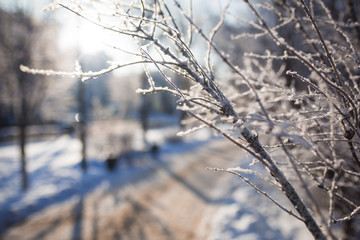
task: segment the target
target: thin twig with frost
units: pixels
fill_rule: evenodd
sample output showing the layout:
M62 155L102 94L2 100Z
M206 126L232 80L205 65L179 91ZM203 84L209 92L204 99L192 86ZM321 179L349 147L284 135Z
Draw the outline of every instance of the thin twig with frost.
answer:
M283 205L278 202L272 197L267 193L262 190L253 183L248 179L244 177L240 174L238 170L230 169L211 168L207 168L210 170L216 171L227 172L235 175L241 178L243 181L249 185L259 193L263 195L271 201L277 206L281 209L286 212L290 215L301 221L304 221L300 217L294 214L292 210L289 210L284 207L283 206Z
M190 118L184 121L191 124L200 123L179 133L185 135L206 127L214 130L236 146L254 157L254 163L263 165L269 173L269 180L251 168L256 164L249 164L249 170L237 168L221 170L238 176L282 208L283 206L242 176L244 172L256 175L267 181L276 183L297 211L293 216L304 222L315 239L335 239L338 235L332 226L338 221L352 224L353 220L358 219L359 203L354 195L359 194L360 164L359 158L360 144L360 116L359 57L360 43L356 37L360 34L358 16L348 5L353 0L345 1L346 12L330 12L337 8L328 8L324 1L283 1L279 0L261 1L242 0L249 11L241 19L230 10L239 2L229 0L219 15L205 24L196 17L202 12L194 9L192 0L187 7L180 6L183 2L175 0L163 0L155 1L136 0L126 3L105 1L100 3L106 6L104 12L88 6L80 1L72 1L58 5L103 29L134 39L141 53L118 49L139 59L136 63L143 64L150 87L146 89L137 89L138 93L170 92L178 97L178 109L189 113ZM33 73L93 78L125 66L113 64L98 73L77 71L68 73L52 71L21 69ZM151 62L170 87L158 87L152 78L148 66ZM169 72L190 80L191 87L185 89L169 78ZM313 188L324 193L325 207L319 200ZM120 24L114 24L107 17L116 18ZM282 209L290 214L292 210ZM229 126L225 131L223 125Z

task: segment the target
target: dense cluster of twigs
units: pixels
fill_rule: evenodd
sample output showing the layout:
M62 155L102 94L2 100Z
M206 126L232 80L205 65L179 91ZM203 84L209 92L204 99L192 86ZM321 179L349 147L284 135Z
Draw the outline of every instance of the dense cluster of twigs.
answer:
M237 146L253 156L254 160L248 169L217 169L241 176L245 174L256 174L266 181L279 187L297 211L287 209L253 183L244 180L283 209L304 223L316 239L329 239L359 237L354 224L359 221L360 205L360 162L359 158L360 134L359 78L360 74L360 59L358 53L360 46L359 2L350 0L342 1L308 0L228 1L222 6L215 6L220 14L211 16L211 21L202 22L200 10L193 11L193 2L173 0L95 1L57 1L49 8L58 7L66 9L107 31L131 38L139 46L132 51L114 45L114 50L125 52L137 58L133 63L111 65L108 70L114 70L132 64L143 64L148 77L149 89L138 89L139 93L166 91L179 97L179 108L201 124L184 132L189 133L203 127L208 127L217 131ZM156 68L168 83L169 87L158 87L149 74L151 66ZM170 71L192 82L190 89L182 89L168 76ZM254 164L262 164L269 172L267 177L250 169ZM247 10L243 18L231 11L234 6ZM103 73L77 73L87 78ZM343 224L343 231L336 230L335 224ZM320 193L323 201L317 201ZM26 69L35 73L42 72Z

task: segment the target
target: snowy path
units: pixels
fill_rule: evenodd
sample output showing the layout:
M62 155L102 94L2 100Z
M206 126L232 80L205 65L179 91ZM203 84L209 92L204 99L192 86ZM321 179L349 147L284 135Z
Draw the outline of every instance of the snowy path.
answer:
M30 143L29 147L31 188L25 193L19 191L19 176L16 146L10 145L0 145L0 226L3 230L0 239L8 240L35 239L62 239L100 239L167 239L171 240L194 239L225 240L229 239L254 240L277 240L282 239L293 240L312 239L303 224L283 212L236 177L230 175L206 170L206 167L248 167L250 160L239 149L222 140L183 142L165 145L157 156L152 156L148 153L140 154L135 162L130 166L122 162L113 173L107 171L103 162L90 159L88 171L84 174L80 171L79 160L79 141L66 135L50 141ZM274 196L280 196L272 189L266 190ZM14 225L10 221L19 222Z
M156 159L149 160L153 168L135 182L125 186L106 186L100 187L92 193L73 197L70 201L50 207L32 216L22 223L15 226L5 233L2 239L205 239L210 232L212 215L223 200L221 195L216 195L216 190L222 179L230 176L214 173L206 170L206 166L216 166L229 164L234 157L232 152L227 150L229 145L216 141L209 144L196 148L192 151L174 155L163 153Z

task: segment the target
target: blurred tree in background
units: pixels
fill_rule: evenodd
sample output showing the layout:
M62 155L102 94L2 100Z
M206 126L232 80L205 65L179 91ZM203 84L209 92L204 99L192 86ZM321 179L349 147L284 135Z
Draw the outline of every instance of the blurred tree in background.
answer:
M20 65L28 65L54 67L54 55L56 49L52 43L54 38L56 38L56 33L50 25L45 25L32 19L20 10L13 12L7 12L0 9L0 108L0 127L6 127L16 124L19 128L21 159L22 188L26 189L28 185L26 174L26 160L25 145L27 137L27 127L31 124L38 124L44 122L44 114L42 106L49 88L52 82L41 76L28 75L20 70Z

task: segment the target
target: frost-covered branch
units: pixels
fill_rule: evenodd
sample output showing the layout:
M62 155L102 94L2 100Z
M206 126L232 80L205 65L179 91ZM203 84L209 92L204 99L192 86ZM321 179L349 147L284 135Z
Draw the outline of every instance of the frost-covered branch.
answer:
M54 6L63 8L107 31L111 31L133 40L140 47L134 52L114 47L114 51L118 50L137 58L135 62L120 64L111 64L108 68L98 72L75 71L70 73L39 70L22 67L23 71L36 74L72 76L88 79L134 64L143 64L150 87L146 89L139 89L138 93L146 94L162 91L170 92L178 97L179 109L188 113L192 120L199 122L198 127L191 126L178 135L185 135L206 127L213 129L236 146L254 157L255 161L249 165L249 173L257 175L254 165L259 164L268 170L267 182L279 186L298 214L294 214L257 187L250 180L246 182L281 208L303 222L316 239L335 239L342 235L332 226L339 221L352 225L358 219L360 202L357 197L360 192L360 163L359 159L360 139L360 87L359 58L360 42L358 38L360 4L352 0L342 2L331 8L327 7L327 0L301 1L284 1L280 0L260 1L243 0L242 9L248 7L242 19L232 11L232 7L239 7L239 1L230 1L210 18L203 20L202 9L195 10L193 1L162 0L156 1L135 0L131 2L91 1L91 5L84 1L58 1ZM149 71L151 66L161 74L169 86L164 88L151 78ZM168 77L171 72L172 77L186 78L192 85L186 90ZM222 171L234 174L245 180L235 168ZM319 190L323 194L326 205L318 198Z

